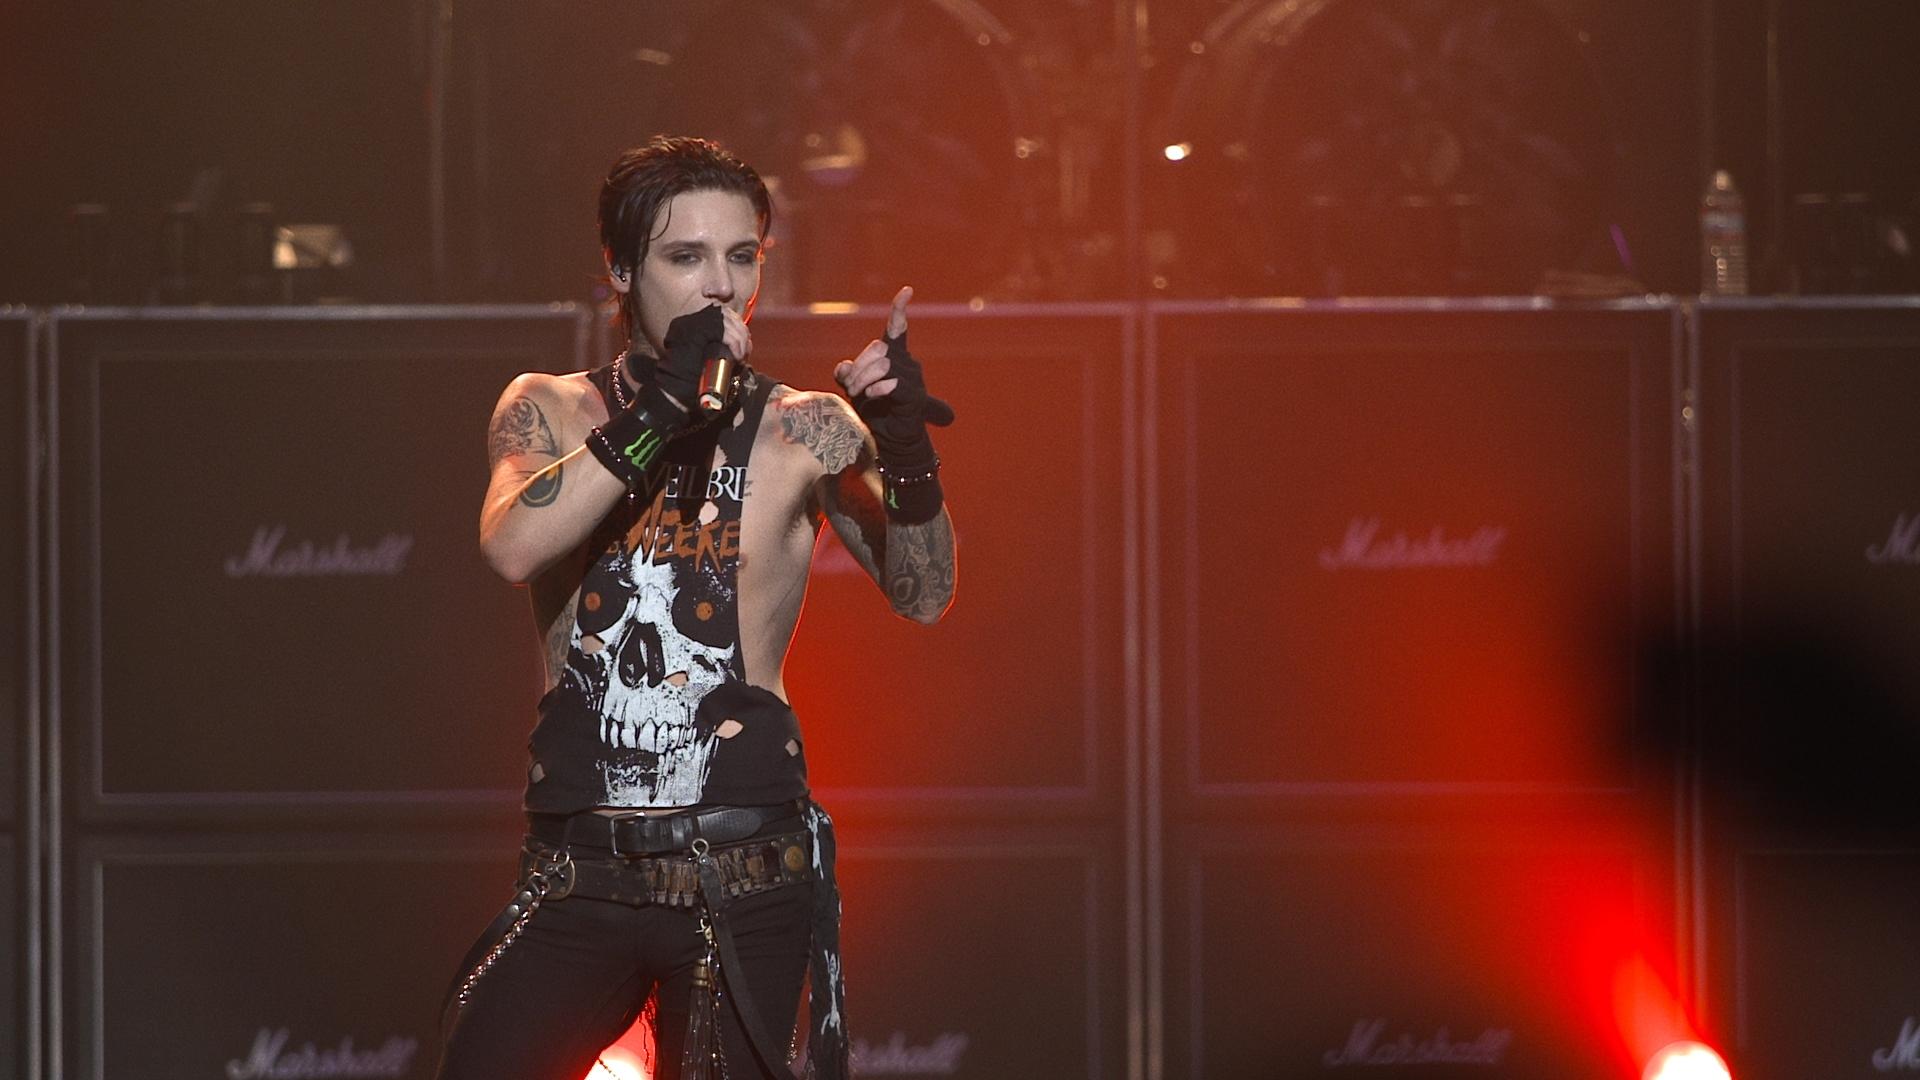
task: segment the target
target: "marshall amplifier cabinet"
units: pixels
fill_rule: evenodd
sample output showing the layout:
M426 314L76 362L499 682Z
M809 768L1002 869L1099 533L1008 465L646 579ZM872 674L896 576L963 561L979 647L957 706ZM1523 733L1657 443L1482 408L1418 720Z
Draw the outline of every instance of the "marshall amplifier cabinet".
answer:
M1617 1023L1612 991L1620 974L1633 971L1645 898L1631 845L1602 838L1521 837L1467 841L1409 837L1358 841L1213 827L1178 844L1167 877L1166 1076L1191 1080L1490 1077L1601 1080L1635 1074Z
M515 837L425 833L372 840L332 835L287 835L250 839L177 833L89 840L73 845L72 879L92 884L69 893L61 1043L67 1077L262 1080L292 1076L350 1076L429 1080L439 1053L440 1006L467 949L514 892Z
M1126 1055L1119 840L1117 830L1065 827L1039 830L842 830L839 869L845 911L842 937L849 989L848 1010L855 1075L1102 1078L1125 1075Z
M1872 1077L1920 1070L1920 937L1910 913L1920 880L1920 805L1913 799L1912 766L1920 752L1920 526L1920 429L1920 302L1889 300L1703 302L1696 314L1699 374L1702 769L1709 835L1706 868L1712 930L1707 963L1720 1024L1737 1034L1735 1071L1761 1079L1814 1075Z
M1155 701L1171 799L1193 812L1243 802L1443 795L1622 795L1642 783L1634 686L1646 638L1671 642L1677 627L1675 434L1680 408L1676 309L1650 301L1571 307L1524 301L1166 304L1151 309L1145 385L1149 624L1145 652L1159 663L1161 691Z
M476 546L476 520L486 482L486 429L497 395L518 371L577 369L588 318L579 308L561 307L72 311L50 320L55 433L52 637L57 643L66 798L88 820L315 810L469 804L512 806L525 777L521 739L541 685L525 596L489 571Z
M1733 954L1725 959L1737 991L1731 1023L1738 1046L1730 1061L1738 1076L1767 1080L1820 1076L1872 1080L1920 1073L1920 931L1914 919L1915 898L1920 896L1920 843L1904 848L1755 849L1739 856L1735 884L1739 897Z
M1118 794L1121 727L1131 713L1134 672L1124 660L1131 600L1126 566L1137 541L1126 531L1131 430L1124 418L1131 323L1124 308L1104 305L984 309L929 304L910 311L910 340L933 392L954 405L957 423L933 432L958 540L959 580L956 602L943 621L931 629L894 617L881 593L831 534L822 539L786 671L786 685L809 739L810 779L836 813L870 807L984 814L1029 813L1035 805L1085 807ZM832 389L832 367L883 333L887 308L865 307L844 315L767 311L755 316L753 364L798 387Z

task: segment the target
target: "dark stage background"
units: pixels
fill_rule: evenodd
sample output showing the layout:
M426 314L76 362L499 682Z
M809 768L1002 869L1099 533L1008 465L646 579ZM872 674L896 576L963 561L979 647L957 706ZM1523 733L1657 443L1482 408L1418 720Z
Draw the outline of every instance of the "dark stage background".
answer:
M831 539L820 546L787 677L819 795L841 824L851 1011L861 1076L1627 1078L1670 1039L1704 1038L1747 1080L1893 1076L1920 1069L1920 823L1908 777L1920 735L1913 627L1920 624L1920 301L1914 297L1920 6L1901 0L1054 0L347 0L24 3L0 38L0 416L14 449L0 489L0 1001L0 1079L282 1077L345 1049L369 1076L430 1077L439 997L468 941L511 892L524 741L539 686L523 595L488 572L473 543L487 409L514 372L574 370L612 356L592 200L613 153L660 129L718 136L774 180L778 205L751 361L809 388L881 330L886 297L911 282L915 349L961 420L938 437L962 551L958 605L935 629L901 623ZM1715 167L1742 187L1757 299L1698 299L1700 191ZM869 676L878 656L924 695L898 705ZM274 267L278 229L335 265ZM318 574L298 553L339 549L354 572ZM637 1036L606 1058L627 1080Z

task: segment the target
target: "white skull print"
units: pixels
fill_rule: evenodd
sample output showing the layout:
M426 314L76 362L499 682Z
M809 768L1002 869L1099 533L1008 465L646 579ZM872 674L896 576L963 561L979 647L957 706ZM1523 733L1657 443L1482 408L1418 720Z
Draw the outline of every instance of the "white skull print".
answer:
M583 640L576 624L574 645L587 662L593 687L600 694L601 741L609 751L603 764L605 806L687 805L698 801L704 787L717 735L696 730L696 709L709 692L724 682L737 645L715 648L685 636L673 621L673 604L677 591L674 568L639 557L623 568L635 587L622 614L609 629L618 635L610 641Z

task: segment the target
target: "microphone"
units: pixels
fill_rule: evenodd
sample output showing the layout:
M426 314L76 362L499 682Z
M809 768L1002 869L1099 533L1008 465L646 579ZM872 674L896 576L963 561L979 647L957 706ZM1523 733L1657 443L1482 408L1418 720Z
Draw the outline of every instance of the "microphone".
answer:
M714 345L713 354L706 360L700 380L698 403L703 412L715 414L726 410L731 396L733 376L736 359L728 346L723 343Z

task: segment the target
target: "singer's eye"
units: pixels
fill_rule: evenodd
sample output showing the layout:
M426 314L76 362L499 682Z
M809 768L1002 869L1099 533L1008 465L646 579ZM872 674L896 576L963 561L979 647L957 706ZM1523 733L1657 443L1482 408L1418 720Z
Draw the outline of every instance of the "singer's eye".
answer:
M757 262L759 252L755 249L743 249L732 253L731 260L738 265L752 265Z

